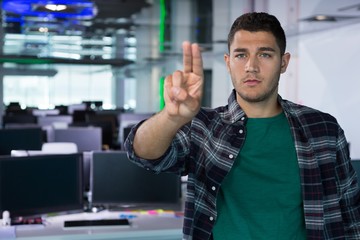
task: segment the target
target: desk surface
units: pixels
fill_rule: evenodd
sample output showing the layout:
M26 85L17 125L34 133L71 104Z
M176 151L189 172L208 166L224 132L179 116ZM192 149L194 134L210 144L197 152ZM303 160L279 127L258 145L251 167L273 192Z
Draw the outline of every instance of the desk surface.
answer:
M86 240L95 239L99 240L114 239L136 239L171 240L177 240L182 238L182 231L183 217L174 212L168 211L157 210L113 212L105 210L97 213L83 213L64 215L45 218L43 225L33 225L17 226L13 227L15 231L16 238L6 238L8 239L37 240L64 240L68 239L75 240ZM109 227L103 226L97 227L69 228L64 228L64 221L79 220L115 219L123 218L125 217L129 218L130 226L113 226Z

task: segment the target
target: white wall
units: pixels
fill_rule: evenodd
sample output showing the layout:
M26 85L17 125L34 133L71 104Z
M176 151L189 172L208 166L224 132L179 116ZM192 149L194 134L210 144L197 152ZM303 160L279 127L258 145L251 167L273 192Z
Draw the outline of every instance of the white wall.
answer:
M348 140L351 144L351 154L352 158L360 158L360 131L357 126L360 115L359 104L360 106L360 80L359 75L360 61L359 63L360 50L359 46L360 40L360 24L355 24L329 30L299 36L299 63L298 101L303 104L310 106L329 113L336 117L345 131Z

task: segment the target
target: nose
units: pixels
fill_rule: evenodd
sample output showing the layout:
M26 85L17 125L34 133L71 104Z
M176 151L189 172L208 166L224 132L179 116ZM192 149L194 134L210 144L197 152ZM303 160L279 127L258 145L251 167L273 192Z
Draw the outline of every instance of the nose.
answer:
M246 61L245 70L247 72L258 72L259 70L258 61L256 57L249 57L247 63Z

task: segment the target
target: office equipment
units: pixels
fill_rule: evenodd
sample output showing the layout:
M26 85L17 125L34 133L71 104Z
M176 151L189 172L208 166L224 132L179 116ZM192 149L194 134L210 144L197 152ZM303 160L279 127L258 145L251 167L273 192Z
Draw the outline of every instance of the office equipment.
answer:
M53 131L54 139L49 140L49 142L72 142L76 144L79 152L90 151L98 151L102 149L102 131L100 127L69 127L65 129L54 129Z
M98 109L102 108L103 104L103 101L99 100L100 101L82 101L83 104L85 104L87 109Z
M84 151L83 154L83 168L84 186L84 190L85 194L88 194L90 190L90 173L92 153L91 151Z
M172 215L166 212L163 214L149 214L141 212L121 212L104 210L96 213L73 213L75 214L49 216L44 218L46 223L43 227L29 226L24 229L23 226L15 226L16 233L16 239L27 240L39 239L68 240L96 240L121 240L146 240L152 239L171 240L177 240L182 238L182 227L183 217L174 213ZM128 215L135 216L128 220L129 225L108 225L69 227L65 227L65 223L80 221L91 221L95 222L104 220L110 222L119 220L121 216ZM12 235L15 237L15 233Z
M60 114L60 110L58 109L33 109L32 111L32 115L37 116L53 116L58 115Z
M43 132L40 127L36 128L32 127L30 128L18 128L0 129L0 155L10 155L12 150L41 150L43 142Z
M0 157L0 212L7 210L10 212L11 217L32 216L49 213L71 211L82 211L84 206L83 195L83 181L82 154L63 154L59 155L42 155L22 157Z
M73 118L73 123L85 123L89 115L91 115L95 114L95 111L91 109L76 109L78 110L74 110L72 114L71 114Z
M4 115L2 118L2 123L5 128L7 124L17 123L18 124L27 124L31 123L32 124L36 124L37 122L37 117L30 114L13 114L9 115Z
M86 122L89 126L93 126L100 127L102 130L102 141L103 145L107 145L107 148L111 149L115 149L119 148L118 137L118 125L117 115L109 113L110 114L97 114L97 111L96 114L90 114L86 116Z
M60 154L70 154L79 152L75 150L74 146L69 146L69 148L65 149L61 149L55 148L54 150L51 146L51 149L35 150L12 150L11 152L11 156L14 157L35 156L39 155ZM92 155L92 152L88 151L89 152L83 152L83 179L84 193L86 196L89 192L90 186L90 167ZM54 142L52 143L44 143L44 145L53 144L57 145L58 144ZM64 143L60 143L61 145L64 144ZM69 143L65 143L67 145ZM69 144L73 144L75 143L71 143Z
M106 219L86 220L69 220L64 222L64 227L67 228L95 227L114 226L130 226L129 220L124 218L121 218L117 219Z
M72 115L49 115L45 116L38 116L37 119L38 125L43 127L44 126L53 126L57 124L62 123L66 125L70 125L72 123L73 119Z
M138 207L171 206L176 208L180 201L180 177L174 174L166 173L155 174L136 165L128 160L126 152L122 151L105 151L101 152L93 152L90 176L90 185L91 197L90 201L93 206L104 206L109 208L124 207L128 206L133 207Z
M40 126L36 123L8 123L3 127L7 129L12 128L39 128Z
M86 110L86 104L80 103L82 104L71 104L67 106L67 107L68 112L66 113L71 115L75 112L73 111L81 110L79 111L84 110Z

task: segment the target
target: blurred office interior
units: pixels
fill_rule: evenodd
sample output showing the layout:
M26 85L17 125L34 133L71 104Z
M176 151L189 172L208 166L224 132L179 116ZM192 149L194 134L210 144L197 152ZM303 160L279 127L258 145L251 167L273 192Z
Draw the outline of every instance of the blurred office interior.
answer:
M265 11L277 16L285 29L288 37L288 51L293 55L287 72L282 77L280 83L280 93L284 98L328 112L336 116L344 129L351 144L351 154L353 158L360 158L360 150L356 148L360 143L355 125L360 113L356 110L360 101L358 91L360 83L357 72L360 31L360 1L356 0L225 0L122 0L78 0L58 1L49 1L52 5L46 5L46 1L30 0L1 0L0 63L0 97L4 104L0 106L0 112L5 115L9 106L18 105L22 110L45 109L52 109L64 107L77 108L84 108L91 111L110 110L139 113L155 113L163 107L162 90L162 83L165 76L182 67L181 44L185 39L200 43L203 49L206 82L203 106L215 107L226 104L232 86L223 61L223 56L227 49L227 33L232 22L240 14L251 11Z

